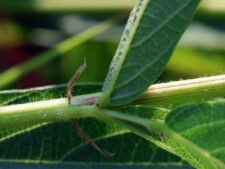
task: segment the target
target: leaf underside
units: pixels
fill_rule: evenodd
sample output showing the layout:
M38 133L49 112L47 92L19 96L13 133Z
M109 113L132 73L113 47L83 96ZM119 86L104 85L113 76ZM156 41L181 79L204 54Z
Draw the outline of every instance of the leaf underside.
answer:
M183 106L172 110L166 118L165 123L161 129L162 135L165 141L161 141L151 127L151 123L149 120L149 116L143 116L143 113L137 114L137 112L130 111L130 114L135 115L134 117L127 117L123 114L117 115L112 115L116 120L133 131L145 138L153 142L164 149L177 155L191 164L196 168L205 169L221 169L225 168L225 124L225 99L222 99L218 101L213 101L197 103Z
M199 0L139 0L132 12L125 29L122 38L109 70L103 89L103 94L111 92L110 99L110 103L114 105L121 105L133 101L145 90L153 83L155 82L163 70L171 55L178 41L191 19L195 10L199 4Z
M25 160L32 162L39 163L43 162L51 164L57 163L78 162L86 163L89 162L97 162L101 161L113 164L124 164L133 163L131 164L145 163L150 166L153 164L164 164L184 163L181 159L161 149L162 148L179 156L184 159L197 168L212 169L223 169L225 161L224 149L225 109L225 100L222 99L218 101L198 103L180 107L173 110L167 115L161 116L165 109L155 108L141 105L137 106L126 106L115 110L122 113L125 117L131 115L135 118L142 118L146 120L153 119L159 119L164 120L165 116L167 128L174 132L165 132L162 136L166 141L162 142L156 131L154 133L151 128L147 128L140 123L134 123L128 119L116 119L144 134L143 138L133 134L127 129L115 124L106 124L90 118L78 120L79 124L84 132L89 136L101 147L115 154L114 158L106 158L96 151L82 140L75 131L74 126L69 122L50 123L48 124L44 123L30 126L16 127L4 129L0 129L0 161L8 161L13 162L20 161L22 164ZM65 85L37 89L1 92L0 97L1 105L6 105L23 103L40 100L58 98L65 95ZM88 85L75 85L73 92L74 95L91 93L101 91L101 84L90 84ZM158 147L146 140L152 141L160 147Z
M18 165L25 168L26 167L25 163L29 162L31 166L35 165L31 163L45 163L47 168L51 165L57 166L64 165L70 167L79 167L78 161L80 165L92 162L106 162L114 165L119 164L125 164L131 163L135 164L146 163L147 167L153 164L164 165L170 165L177 163L182 164L184 163L180 158L165 151L141 137L138 136L132 133L127 129L115 124L107 124L94 119L89 118L87 119L78 119L78 122L82 130L102 148L115 154L113 158L107 158L103 156L80 138L75 129L72 123L68 122L46 123L26 126L6 128L0 130L0 163L1 166L9 166L8 161L13 166ZM62 85L26 90L4 91L0 92L0 105L3 106L30 102L65 97L66 85ZM137 106L121 108L120 111L127 112L135 112L142 115L147 114L143 117L153 118L162 113L162 110L155 108L144 108ZM88 94L95 92L99 92L102 88L102 84L83 84L79 85L75 85L72 92L73 96L77 95ZM37 167L45 167L41 165L37 165ZM71 166L66 165L68 162Z
M65 163L65 162L54 164L56 163L21 163L17 162L13 163L9 162L0 162L0 166L3 168L12 169L18 168L19 169L65 169L63 168L70 169L104 169L108 168L113 169L134 169L138 168L145 169L194 169L194 168L190 166L174 165L167 165L169 166L161 165L150 165L142 164L144 165L138 164L134 165L126 164L117 164L119 165L113 164L115 165L109 164L82 164L77 162L71 163L73 162Z
M186 151L185 156L191 159L189 162L198 168L219 169L225 168L225 122L225 101L224 99L220 101L197 103L198 104L189 105L179 108L171 112L170 116L167 116L166 123L171 129L183 138L189 142L191 142L194 146L183 146L181 141L177 144L181 146L176 146L176 151L180 153L177 154L182 154L182 151ZM197 149L194 147L195 145Z

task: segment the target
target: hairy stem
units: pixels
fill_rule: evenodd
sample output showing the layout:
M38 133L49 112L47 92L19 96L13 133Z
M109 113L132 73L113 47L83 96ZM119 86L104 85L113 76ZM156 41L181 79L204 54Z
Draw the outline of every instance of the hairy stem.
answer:
M0 107L0 127L2 128L15 126L20 125L32 124L36 123L45 122L53 122L60 121L69 120L72 118L77 118L94 117L93 111L92 110L92 106L90 106L86 105L79 101L80 97L73 97L71 101L72 103L69 107L67 98L49 100L45 101L41 101L23 104L21 104L9 106Z
M94 93L94 94L72 97L71 104L69 107L67 98L57 99L30 103L7 106L0 107L0 127L8 127L18 125L24 125L33 123L46 122L52 122L57 121L68 120L72 118L76 118L95 117L107 121L107 116L101 113L95 113L97 112L101 112L101 108L96 107L98 106L93 105L101 95L101 93ZM174 82L158 84L153 85L134 102L130 104L134 104L162 105L170 103L170 104L182 102L186 101L189 102L203 99L207 99L221 97L225 97L225 75L221 75L219 76L215 76ZM158 126L158 123L153 123ZM154 125L150 127L154 127Z
M220 75L218 76L206 77L194 79L171 82L167 83L155 84L149 87L138 99L133 102L133 104L138 104L159 105L163 105L167 104L180 103L196 101L204 99L209 99L219 97L224 97L225 95L225 75Z

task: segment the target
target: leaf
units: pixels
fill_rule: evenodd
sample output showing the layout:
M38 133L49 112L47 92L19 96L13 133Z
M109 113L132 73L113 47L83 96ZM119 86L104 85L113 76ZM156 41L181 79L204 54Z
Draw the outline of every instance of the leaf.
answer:
M184 159L188 159L190 163L198 168L207 168L211 169L218 168L225 168L225 132L225 101L224 99L220 101L199 103L178 108L170 113L166 120L166 124L182 139L176 140L179 144L174 146L176 146L176 152L179 154L184 154Z
M24 90L18 90L0 91L0 106L5 106L18 104L27 103L35 101L54 99L64 97L66 96L66 85L59 85L57 86L51 86L36 88ZM43 124L29 125L19 127L3 128L0 131L0 141L2 142L9 139L21 134L32 131L47 125L47 123L41 123ZM74 86L72 93L73 96L90 93L93 92L99 92L101 89L102 85L97 83L93 84L79 85Z
M106 116L111 117L114 121L127 127L132 131L153 142L162 148L172 153L177 155L191 164L196 168L207 169L221 169L225 168L225 133L225 99L221 99L221 100L197 103L183 106L171 111L167 116L165 122L160 120L150 120L146 117L135 116L117 112L108 111L104 112ZM165 141L161 141L157 135L155 134L160 132Z
M192 169L194 168L190 166L172 165L165 166L161 165L157 165L151 166L144 164L143 166L142 164L132 165L127 164L127 165L122 164L118 165L106 164L89 164L71 163L65 163L65 162L54 164L56 163L21 163L17 162L13 163L7 162L0 162L0 166L7 169L16 169L14 168L24 169L65 169L63 168L70 169L97 169L95 168L102 169L110 168L115 169L113 168L120 169L140 169L138 168L147 169Z
M71 167L77 167L78 163L81 165L93 162L104 162L112 165L123 164L138 164L145 163L148 167L153 164L164 165L171 165L176 163L183 164L184 162L179 158L165 151L146 140L132 133L127 129L115 124L107 124L92 118L85 119L78 119L78 122L82 130L102 148L115 154L113 158L107 158L103 156L80 138L71 122L44 123L33 125L0 129L0 165L6 167L15 166L17 165L25 168L28 161L30 167L47 167L39 163L44 163L48 166L52 166L71 165ZM58 98L65 97L66 85L60 85L58 86L52 86L23 90L19 90L1 91L0 96L0 105L11 105ZM146 107L144 106L130 106L121 108L118 110L125 112L136 112L136 114L142 113L143 117L154 118L159 116L165 110L163 109ZM99 92L102 88L102 84L81 84L75 85L72 92L73 96L95 92ZM9 163L2 163L4 162L11 162Z
M195 10L198 6L199 0L181 0L177 1L171 0L139 0L132 11L126 27L123 34L119 45L110 67L109 71L104 84L103 91L103 95L98 102L102 105L109 103L115 105L120 105L131 102L135 99L155 81L163 70L171 55L178 41L191 19Z
M41 87L28 89L22 90L10 90L0 91L0 106L4 106L18 104L27 103L37 101L47 100L60 98L65 97L66 97L66 90L67 86L68 85L65 84L61 85L56 85ZM91 83L87 84L75 84L71 92L72 92L73 97L74 96L93 93L100 92L102 87L102 83Z

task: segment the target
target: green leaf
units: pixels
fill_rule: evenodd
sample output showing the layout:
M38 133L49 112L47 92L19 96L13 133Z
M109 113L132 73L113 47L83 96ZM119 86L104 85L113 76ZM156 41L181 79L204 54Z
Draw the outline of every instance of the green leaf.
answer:
M170 113L166 120L166 125L174 131L177 136L181 138L180 140L176 140L178 145L173 145L176 150L177 153L184 156L183 158L189 161L190 163L198 168L209 168L207 169L225 168L225 132L225 101L224 99L220 101L199 103L178 108ZM167 141L171 143L171 140Z
M171 0L139 0L132 11L126 27L122 36L119 46L111 64L103 89L103 95L99 101L99 103L103 105L109 103L116 105L128 103L134 100L155 81L163 70L171 55L178 41L191 19L195 10L199 4L199 0L181 0L177 1Z
M57 86L52 86L42 87L24 90L17 90L1 91L0 94L0 106L6 106L18 104L27 103L35 101L39 101L53 99L64 97L66 96L66 85L59 85ZM18 135L35 130L39 128L44 127L49 124L45 123L41 123L41 124L30 125L26 125L18 127L5 128L1 128L0 133L0 141L2 142L11 138L15 138ZM75 85L73 90L72 93L73 96L90 93L93 92L99 92L101 89L102 85L97 83L92 83L94 84L83 84Z
M150 165L161 163L168 165L176 162L183 163L180 159L158 148L147 140L151 141L160 147L174 154L179 156L197 168L209 168L211 169L224 167L224 156L223 152L224 142L224 129L225 99L217 101L200 103L184 106L171 111L167 109L150 107L141 105L131 106L124 106L117 109L110 110L98 109L91 117L96 117L107 122L112 122L106 124L91 118L83 119L78 119L79 124L84 132L89 136L101 147L115 154L115 158L107 158L102 155L84 142L77 134L72 123L67 122L45 123L27 126L5 128L0 130L0 161L7 161L14 162L18 161L23 162L27 161L38 163L46 162L51 163L69 162L73 161L78 162L98 162L100 161L115 164L130 164L145 163ZM1 91L0 96L1 104L8 105L31 102L34 101L40 101L46 99L54 99L60 97L64 97L66 86L54 86L27 90ZM100 84L92 84L75 85L73 95L81 95L87 93L98 92L102 89ZM144 138L130 134L134 132ZM160 139L159 132L161 135L166 141ZM161 158L165 160L162 163ZM12 123L16 123L16 119ZM124 155L125 151L128 154Z
M0 106L5 106L17 104L27 103L37 101L47 100L60 98L65 97L66 97L66 92L67 86L68 85L65 84L61 85L56 85L41 87L22 90L10 90L0 91ZM93 93L100 92L102 87L102 83L91 83L87 84L75 84L72 91L71 92L73 96L74 96Z
M153 142L162 148L170 152L179 156L197 168L208 169L221 169L225 168L225 141L224 143L225 137L224 133L225 131L225 99L221 99L216 101L204 102L192 104L180 107L173 110L167 116L165 122L161 120L151 120L146 116L140 117L141 113L137 116L137 113L131 112L132 115L116 112L106 110L103 114L109 118L109 117L118 123L128 128L132 131ZM161 141L157 135L160 132L165 141Z
M179 165L184 163L181 159L165 151L146 140L132 133L127 129L116 124L107 124L92 118L88 118L86 119L78 119L78 122L82 130L102 148L115 154L113 158L107 158L103 156L80 138L75 129L72 123L68 122L44 123L32 125L28 125L19 127L2 128L0 131L0 158L1 166L12 166L18 165L22 167L29 161L31 167L35 163L40 167L45 167L39 164L44 163L47 165L61 166L62 165L71 164L71 167L77 166L79 161L80 165L92 162L103 162L115 165L120 164L136 164L145 163L148 167L154 164L165 165L179 163ZM61 85L59 86L52 86L23 90L19 90L1 91L0 96L0 104L5 106L31 102L34 101L40 101L65 97L66 85ZM163 109L146 107L144 106L130 106L118 109L124 113L129 112L135 112L137 115L142 113L143 117L154 118L158 117L165 110ZM92 93L101 91L102 84L81 84L75 85L72 92L73 96ZM10 164L4 163L2 162L10 162ZM15 162L20 162L19 164Z
M72 163L67 163L63 162L55 164L56 163L21 163L17 162L13 163L7 162L0 162L0 165L2 168L13 169L17 168L22 169L64 169L62 168L71 169L97 169L103 169L110 168L115 169L113 168L120 169L140 169L138 168L147 169L192 169L194 168L190 166L172 165L165 166L161 165L155 165L151 166L144 164L131 165L127 164L126 165L122 164L116 165L115 163L114 165L110 164L90 164Z

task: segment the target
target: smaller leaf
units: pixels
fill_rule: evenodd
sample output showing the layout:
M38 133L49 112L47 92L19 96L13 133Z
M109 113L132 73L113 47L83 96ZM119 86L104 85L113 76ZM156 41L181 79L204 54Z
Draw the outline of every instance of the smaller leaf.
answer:
M128 103L134 100L155 81L162 72L172 53L178 41L191 19L195 10L199 4L199 0L139 0L132 11L115 55L112 62L103 87L103 94L99 101L99 104L103 105L107 104L120 105Z

